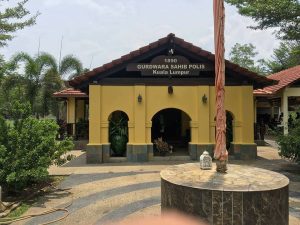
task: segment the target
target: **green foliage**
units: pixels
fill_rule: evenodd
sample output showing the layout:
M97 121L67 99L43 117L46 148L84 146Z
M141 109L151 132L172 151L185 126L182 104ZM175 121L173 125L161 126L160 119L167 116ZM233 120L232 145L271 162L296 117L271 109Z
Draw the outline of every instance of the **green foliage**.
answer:
M11 106L9 102L17 99L21 99L25 101L29 101L34 115L41 116L46 116L51 113L54 115L58 115L58 110L60 105L52 96L53 93L59 90L63 87L63 83L62 76L73 72L77 73L81 73L82 69L81 62L73 56L69 55L63 58L59 68L57 61L53 56L47 53L41 53L33 57L23 52L14 55L8 64L9 71L17 71L18 74L13 72L9 75L4 76L1 86L6 88L0 88L0 108L4 109L6 113ZM19 67L24 65L24 70Z
M3 146L0 145L0 148L6 146L8 143L8 129L9 129L8 125L3 117L0 116L0 142Z
M2 79L3 78L6 71L7 63L6 65L4 58L2 57L4 56L0 54L0 84Z
M28 104L15 103L15 117L14 126L7 126L3 118L0 117L0 129L1 133L0 144L0 184L9 188L17 190L24 188L33 183L44 181L48 178L48 168L51 164L59 162L62 155L64 154L73 147L71 140L56 141L56 138L59 126L52 120L39 120L29 116L28 109Z
M11 119L13 119L15 123L19 123L18 122L23 120L23 119L27 118L32 114L30 104L28 102L22 103L20 101L16 101L12 103L12 109L10 113L11 115Z
M25 4L29 1L27 0L23 0L19 2L18 2L16 6L8 8L5 8L1 7L0 10L0 47L7 45L7 42L13 39L13 33L26 27L35 24L37 16L40 14L38 13L30 17L29 18L30 12L25 8ZM5 0L0 0L0 4L2 2Z
M279 155L293 161L300 162L300 120L296 121L294 126L293 127L289 129L289 134L285 135L281 135L277 136L277 141L279 145Z
M119 118L121 119L110 120L110 133L111 135L128 136L127 125L127 119L125 118Z
M298 0L226 0L226 2L232 5L236 6L240 14L244 16L251 17L257 24L256 26L252 26L253 29L258 29L277 28L277 37L286 40L300 40L300 4Z
M24 214L29 209L31 205L25 202L22 202L21 205L14 210L10 212L6 218L17 218Z
M82 63L75 57L71 55L66 55L62 60L60 64L59 73L62 75L73 73L69 76L69 79L71 79L76 76L82 73L83 71ZM74 72L75 70L75 74Z
M239 65L249 70L260 74L264 74L265 73L265 69L264 68L261 64L262 60L258 60L257 63L254 58L257 56L258 52L255 51L255 47L252 43L241 45L243 44L236 43L232 48L230 52L230 61Z
M265 63L270 73L275 73L295 66L300 65L300 42L293 42L289 41L291 42L282 42L278 48L274 50L273 55L271 60L267 60Z
M8 118L10 116L12 109L12 103L16 100L20 100L18 101L24 102L25 100L24 91L25 93L24 85L23 87L22 83L24 80L24 78L13 74L4 77L0 83L0 115L4 116Z
M39 101L41 107L39 111L44 113L42 114L47 115L51 112L54 115L58 115L59 103L56 99L52 97L53 93L61 89L62 85L62 81L60 76L53 70L49 70L44 76L44 77L41 84L40 93L40 97L41 97Z
M128 120L126 115L122 113L118 116L113 115L113 116L109 121L109 140L111 144L111 148L116 155L122 155L125 153L126 149L126 145L128 141Z

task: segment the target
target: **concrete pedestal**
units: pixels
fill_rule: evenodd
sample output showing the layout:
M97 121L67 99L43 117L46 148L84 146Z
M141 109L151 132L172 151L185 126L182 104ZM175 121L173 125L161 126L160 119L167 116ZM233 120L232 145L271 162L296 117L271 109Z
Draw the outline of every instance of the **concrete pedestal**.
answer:
M278 173L262 169L244 166L234 165L228 165L228 172L225 174L216 173L214 163L213 170L201 170L199 163L188 163L169 167L161 172L161 206L163 211L169 209L176 209L205 219L212 225L288 225L288 211L289 207L288 198L288 189L289 181L287 177Z

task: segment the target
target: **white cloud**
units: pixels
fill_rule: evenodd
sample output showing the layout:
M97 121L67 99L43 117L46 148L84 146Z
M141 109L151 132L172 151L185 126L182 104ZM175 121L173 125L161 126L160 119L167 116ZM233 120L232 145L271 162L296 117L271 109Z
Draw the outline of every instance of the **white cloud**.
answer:
M25 51L34 55L37 51L39 36L41 40L41 50L46 51L58 57L61 37L63 34L63 54L74 54L82 60L85 67L89 67L93 55L93 67L99 66L147 44L165 36L171 32L184 39L209 51L214 52L212 4L211 0L142 0L42 0L32 0L27 3L31 12L41 11L36 25L17 32L14 40L10 42L8 47L1 49L1 53L8 57L19 51ZM272 49L278 45L278 41L274 37L270 31L255 31L246 28L252 21L239 15L233 7L226 6L226 46L227 54L234 43L253 43L257 48L261 58L270 56Z
M62 3L66 1L62 0L44 0L43 2L46 7L55 7L62 4Z
M276 39L273 33L275 31L271 29L267 30L254 30L247 27L254 25L254 21L249 18L243 17L238 14L233 7L227 6L226 23L225 27L226 49L226 55L228 55L231 49L235 43L239 43L243 44L252 43L256 48L258 54L257 58L268 58L272 53L274 48L276 48L279 44L279 40Z

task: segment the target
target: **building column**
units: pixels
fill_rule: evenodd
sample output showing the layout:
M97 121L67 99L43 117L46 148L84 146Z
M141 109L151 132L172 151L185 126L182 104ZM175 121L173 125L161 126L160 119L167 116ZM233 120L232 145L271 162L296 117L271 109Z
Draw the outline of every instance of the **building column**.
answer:
M193 103L197 108L197 114L198 122L191 121L190 125L191 129L191 142L189 145L189 150L190 156L192 160L198 160L204 151L208 151L212 157L213 155L214 147L214 143L210 142L211 137L210 130L210 101L212 100L210 94L210 86L198 86L197 96L198 94L197 102Z
M283 123L284 133L285 135L288 134L288 116L289 118L288 111L288 97L285 90L284 90L282 95L281 104L282 102L282 107L281 111L283 112Z
M102 121L101 124L100 129L101 137L100 142L103 143L109 143L109 121Z
M134 97L134 115L135 129L135 133L134 135L135 139L135 143L145 143L146 141L146 131L145 127L146 121L145 122L146 113L146 101L145 86L143 85L137 85L135 86ZM141 102L138 101L138 96L141 96Z
M76 116L76 101L74 97L70 97L69 99L68 97L67 104L67 124L72 124L72 134L74 137L75 133L75 126L76 120L75 122Z
M109 121L101 121L100 131L101 135L101 141L100 139L101 144L102 156L102 162L109 162L110 160L111 151L110 150L109 133Z
M148 122L146 122L146 143L152 143L151 138L151 133L152 125L152 121Z
M246 87L241 87L241 105L242 125L242 141L245 143L254 143L254 128L253 126L254 118L252 113L248 113L252 111L253 103L253 90L252 86L247 87L245 86Z
M134 127L135 129L134 122L132 121L128 121L128 137L129 135L128 140L129 143L133 143L134 141Z
M103 161L102 147L101 140L101 86L99 85L90 85L89 88L89 138L89 142L87 146L87 152L86 157L87 163L102 163Z
M133 137L130 137L130 141L127 145L127 160L133 162L140 162L147 161L149 160L149 156L148 152L151 150L151 146L146 143L146 89L145 85L136 85L134 88L134 95L133 99L134 107L134 128L133 130L129 128L129 131L131 134L132 130L134 134ZM139 98L140 95L140 100Z
M255 159L257 156L257 146L254 142L254 114L248 112L253 112L253 104L254 106L253 97L253 86L240 86L240 116L234 118L233 130L234 134L234 141L231 145L231 152L233 152L236 159L241 159L246 160Z
M210 141L210 131L209 133L210 127L210 119L209 121L210 115L210 103L208 103L212 100L213 102L213 99L210 99L209 86L205 87L200 86L199 88L198 86L198 92L199 100L197 105L199 110L198 111L199 130L198 135L198 142L201 143L209 143ZM206 103L205 100L203 98L204 94L206 98Z
M256 125L257 121L257 99L254 98L254 105L253 103L254 107L254 122Z

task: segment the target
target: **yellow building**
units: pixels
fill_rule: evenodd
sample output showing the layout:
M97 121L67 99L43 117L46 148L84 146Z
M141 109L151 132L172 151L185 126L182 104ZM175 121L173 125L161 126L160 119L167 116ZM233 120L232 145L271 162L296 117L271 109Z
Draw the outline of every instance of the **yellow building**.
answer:
M73 94L61 96L56 92L56 97L61 97L67 99L67 123L73 124L88 115L89 126L87 152L87 163L94 163L109 162L115 153L116 145L121 145L125 140L116 141L120 137L112 136L118 124L124 123L117 132L125 132L127 137L124 157L129 161L149 161L158 154L156 146L152 145L154 141L161 137L173 151L170 155L186 154L196 161L205 149L212 153L215 142L215 101L214 72L214 55L171 34L159 40L73 79L69 83L81 96ZM227 146L229 151L235 158L246 159L253 159L257 156L256 145L254 141L254 116L253 89L271 85L273 81L226 61L226 70L225 105L227 112ZM123 118L123 122L119 120L113 118Z

